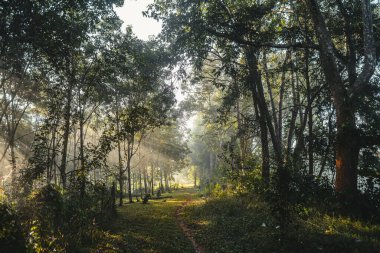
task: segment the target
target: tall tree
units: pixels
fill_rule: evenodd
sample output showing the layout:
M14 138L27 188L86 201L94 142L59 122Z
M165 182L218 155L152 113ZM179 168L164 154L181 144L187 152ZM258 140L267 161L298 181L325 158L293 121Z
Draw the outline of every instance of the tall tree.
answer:
M380 139L379 135L369 136L357 128L357 124L356 115L357 111L356 106L362 99L366 89L370 86L370 80L374 73L377 64L373 26L373 12L370 0L363 0L358 4L346 4L342 1L337 1L337 7L343 18L344 26L344 32L343 36L346 46L344 51L338 50L339 46L333 39L318 1L310 0L305 2L311 16L315 29L320 48L321 65L333 99L336 112L337 131L336 148L336 176L335 187L338 192L354 192L357 188L357 171L359 152L361 148L372 145L380 145ZM358 43L354 33L359 32L354 30L354 24L355 18L353 18L359 7L361 8L362 36L362 43ZM341 71L341 66L345 67L345 71Z

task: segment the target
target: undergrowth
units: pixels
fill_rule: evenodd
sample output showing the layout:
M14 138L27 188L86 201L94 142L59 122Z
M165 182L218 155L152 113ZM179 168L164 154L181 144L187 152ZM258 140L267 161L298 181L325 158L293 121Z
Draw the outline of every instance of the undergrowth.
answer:
M350 252L354 253L359 252L380 252L380 230L379 211L377 207L378 201L375 195L369 195L365 193L358 193L342 200L342 196L335 194L331 186L322 179L319 180L284 169L280 174L274 173L269 186L264 186L257 172L248 172L239 177L232 175L232 183L207 185L200 194L204 200L195 202L184 210L185 220L194 231L196 240L210 252L329 252L333 253Z
M316 209L304 207L298 214L292 216L292 221L287 229L288 233L285 242L279 242L280 227L275 218L271 214L268 204L259 199L239 196L229 196L218 198L212 197L202 202L196 202L185 208L184 213L185 220L194 231L196 240L210 252L327 252L366 252L371 253L380 251L380 225L338 216L333 216L321 213Z

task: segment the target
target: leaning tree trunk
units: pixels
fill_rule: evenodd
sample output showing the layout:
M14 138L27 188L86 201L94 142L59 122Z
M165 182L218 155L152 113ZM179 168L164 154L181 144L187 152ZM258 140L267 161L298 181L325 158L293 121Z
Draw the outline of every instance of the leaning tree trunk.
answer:
M270 166L269 155L268 137L267 128L265 120L259 113L257 103L255 103L255 110L256 118L259 122L260 130L260 136L261 150L262 160L261 171L263 182L267 185L269 184L270 178Z
M247 48L245 54L246 52L247 65L249 72L247 79L247 85L252 93L253 104L257 106L260 117L260 130L262 133L261 139L262 143L269 143L266 139L265 133L269 133L271 141L273 146L275 157L276 162L279 168L283 166L282 149L281 141L280 136L277 136L274 127L271 115L270 115L268 107L265 100L265 96L262 81L261 74L258 67L257 50L253 48ZM267 163L265 159L269 158L263 156L263 162ZM264 128L264 122L266 126ZM268 166L267 164L262 166ZM265 148L263 151L266 152ZM278 119L279 121L282 119Z

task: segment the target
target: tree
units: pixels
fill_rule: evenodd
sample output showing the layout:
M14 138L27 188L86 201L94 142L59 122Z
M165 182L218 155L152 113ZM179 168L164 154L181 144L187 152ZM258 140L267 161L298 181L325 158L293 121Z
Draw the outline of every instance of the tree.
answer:
M244 70L245 81L239 84L249 91L259 124L262 147L262 165L264 179L268 174L269 166L265 157L272 156L277 168L292 166L291 157L297 160L304 151L303 137L307 124L309 143L308 147L309 173L314 174L313 137L313 103L325 93L324 79L317 87L312 87L310 82L311 66L319 68L318 62L312 59L319 51L321 64L329 91L332 95L336 112L337 134L336 153L336 166L337 170L336 187L337 192L352 191L356 190L358 156L360 148L378 143L378 132L365 133L358 130L355 115L363 97L371 98L375 95L367 93L377 62L375 52L373 24L370 0L355 4L339 1L335 3L311 1L305 1L307 8L301 3L292 1L288 3L280 1L253 1L249 2L233 1L200 1L196 2L178 1L174 5L169 2L157 2L150 7L150 15L165 22L164 37L181 54L189 57L197 68L203 66L205 59L220 52L221 63L215 70L216 77L222 73L235 77L237 70ZM264 57L269 52L277 57L285 55L283 67L279 70L281 81L278 92L279 100L276 107L273 83L269 82L265 88L263 80L267 81L271 79L265 66L269 63ZM295 88L306 81L306 92L302 94ZM344 32L335 24L344 22L345 26ZM307 68L295 66L302 61L306 63ZM304 109L300 106L304 98L307 102ZM282 127L289 118L287 131ZM317 44L313 37L312 30L316 31ZM291 94L292 99L286 100L285 93ZM304 69L302 79L298 74L300 69ZM309 14L314 25L314 30L311 26ZM270 141L269 154L266 148ZM297 127L297 122L301 122L301 128ZM357 75L358 68L363 71ZM338 18L336 11L342 14Z
M345 27L342 36L346 43L346 50L342 51L337 49L339 45L333 42L332 36L323 17L320 6L317 1L310 0L305 2L311 16L315 29L320 48L321 63L327 83L330 89L336 111L337 132L336 141L336 178L335 185L336 191L351 193L357 190L357 169L359 152L361 148L372 145L380 145L380 139L378 135L373 136L369 136L361 131L357 127L357 122L355 114L357 113L356 106L363 97L365 91L370 85L370 80L374 73L377 64L373 25L373 13L370 1L366 0L361 1L361 20L363 24L362 48L358 47L354 33L358 32L353 29L354 24L351 19L359 6L346 4L341 1L337 1L337 7L342 16ZM362 65L360 73L357 72L360 63ZM341 66L345 66L345 70L341 72ZM360 52L363 52L362 57ZM374 94L367 94L370 96Z
M153 41L145 43L128 34L118 42L116 53L117 52L121 53L126 62L119 61L119 82L115 87L115 92L120 93L121 96L117 95L117 108L115 116L113 120L117 134L119 142L125 142L126 146L124 151L126 164L124 169L121 165L122 161L119 155L119 167L118 180L121 193L118 205L122 205L122 198L123 180L125 172L127 173L127 182L129 202L133 203L132 194L132 184L131 163L133 158L138 151L141 143L146 134L153 129L166 124L168 119L172 116L171 112L174 102L174 97L173 88L165 83L168 72L164 68L167 63L167 53L160 45ZM118 142L118 150L120 151L120 144Z

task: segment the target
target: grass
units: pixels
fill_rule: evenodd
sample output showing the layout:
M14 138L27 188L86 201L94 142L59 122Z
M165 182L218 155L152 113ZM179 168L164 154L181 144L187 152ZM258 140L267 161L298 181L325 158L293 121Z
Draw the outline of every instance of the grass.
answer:
M109 226L110 233L123 238L124 245L121 247L122 251L115 252L126 252L159 253L182 252L186 253L194 252L192 245L182 232L176 221L175 211L194 193L184 189L166 195L174 196L171 198L155 200L151 200L146 204L138 203L126 204L118 209L118 215Z
M194 190L183 189L170 194L174 198L151 200L145 205L140 203L126 204L118 209L118 215L108 226L109 232L104 232L100 250L91 252L163 252L167 253L176 252L185 253L195 252L190 242L185 236L178 225L175 216L176 210L180 207L180 216L191 230L195 240L200 245L208 252L229 253L235 253L255 252L259 253L274 252L303 252L318 253L322 252L369 253L380 252L380 224L371 224L343 217L337 217L320 213L316 209L306 208L298 208L298 213L294 214L292 222L283 241L279 241L280 230L266 203L252 198L224 195L217 198L200 198ZM181 209L183 203L190 198L193 200Z
M270 252L345 252L366 252L371 253L380 251L380 224L366 224L368 223L341 217L337 217L321 214L314 210L303 210L301 214L295 215L294 221L288 230L285 241L279 242L279 229L265 203L246 198L229 196L231 197L216 198L207 200L198 200L185 207L182 214L187 224L191 227L196 241L204 247L209 252L240 252L257 252L261 253Z

